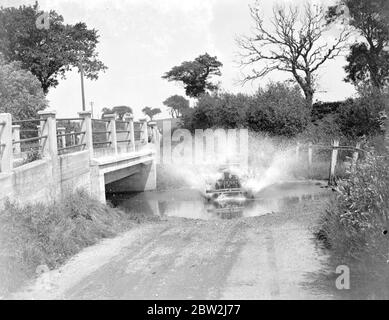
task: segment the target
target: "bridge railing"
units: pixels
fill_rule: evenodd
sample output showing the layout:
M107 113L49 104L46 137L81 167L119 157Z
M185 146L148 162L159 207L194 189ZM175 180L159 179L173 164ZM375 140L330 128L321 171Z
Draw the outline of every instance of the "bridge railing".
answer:
M87 132L84 127L85 118L77 117L79 118L66 118L56 119L56 123L57 149L59 155L85 150L87 146L85 137Z
M48 157L54 158L61 155L85 150L89 150L91 158L95 157L137 151L149 144L150 134L156 127L154 123L150 123L150 128L145 118L135 123L132 115L126 114L122 120L117 120L115 115L107 115L102 119L91 119L91 112L81 112L77 118L61 118L57 119L55 111L40 111L38 119L18 120L12 121L11 114L0 114L0 172L9 172L15 167L25 163Z

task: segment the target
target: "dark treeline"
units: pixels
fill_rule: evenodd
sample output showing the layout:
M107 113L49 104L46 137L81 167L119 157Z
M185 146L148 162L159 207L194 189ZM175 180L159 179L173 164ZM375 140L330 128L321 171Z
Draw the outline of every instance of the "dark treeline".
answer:
M212 128L240 128L245 127L256 132L263 132L273 136L295 137L312 142L329 142L334 138L349 141L356 141L380 136L382 132L380 119L381 113L385 108L385 95L371 91L361 92L357 98L350 98L344 101L332 102L316 102L311 109L307 105L299 87L283 83L270 83L265 89L260 88L254 95L241 94L219 93L205 94L199 98L194 108L187 109L182 118L182 126L190 130Z

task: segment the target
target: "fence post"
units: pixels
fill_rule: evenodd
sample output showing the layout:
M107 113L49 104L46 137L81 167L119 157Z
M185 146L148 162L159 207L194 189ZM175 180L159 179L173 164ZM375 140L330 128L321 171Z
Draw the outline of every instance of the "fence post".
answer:
M79 143L84 144L85 142L85 148L89 150L90 156L92 159L93 155L93 151L92 120L92 115L90 111L82 111L84 112L79 112L79 117L83 119L81 127L81 131L85 131L85 134L81 135L81 142Z
M13 125L12 128L12 135L13 141L20 141L20 125ZM21 152L21 144L19 143L13 145L13 153L16 154L20 154Z
M107 114L103 117L108 120L109 120L108 126L108 130L106 131L110 131L109 138L110 143L111 141L111 146L114 150L115 156L118 152L117 145L116 123L116 114Z
M135 140L134 127L134 123L132 114L127 113L124 115L124 119L127 123L127 127L126 130L129 131L127 137L128 140L130 140L130 146L131 151L135 151Z
M12 171L13 167L13 153L12 132L12 119L11 114L5 113L0 113L0 172L6 173Z
M47 139L41 139L42 152L43 156L48 156L54 159L58 154L57 136L56 121L56 111L39 111L38 113L42 120L40 124L42 136L47 136Z
M140 136L141 143L145 144L146 146L148 143L148 136L147 119L145 118L141 118L143 119L139 119L139 121L141 125L141 138Z
M337 161L338 154L338 150L337 147L339 147L339 140L334 140L333 142L333 146L331 160L330 172L329 179L329 185L333 185L335 182L335 172Z
M59 140L61 141L61 148L65 148L66 146L66 136L61 136ZM59 127L57 130L58 134L61 135L65 134L66 132L66 128L64 127Z
M356 167L356 164L358 160L359 155L359 151L357 150L353 153L352 157L351 170L351 172L354 172ZM361 145L361 143L357 143L356 146L357 149L360 149Z

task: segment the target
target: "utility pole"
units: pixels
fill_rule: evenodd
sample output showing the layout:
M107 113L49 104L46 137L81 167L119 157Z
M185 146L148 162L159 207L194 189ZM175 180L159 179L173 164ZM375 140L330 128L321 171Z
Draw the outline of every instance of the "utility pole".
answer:
M82 102L82 111L86 111L85 106L85 100L84 83L84 72L82 64L82 62L80 62L79 65L81 80L81 86Z
M90 103L91 109L91 114L93 120L94 117L94 103L92 100Z

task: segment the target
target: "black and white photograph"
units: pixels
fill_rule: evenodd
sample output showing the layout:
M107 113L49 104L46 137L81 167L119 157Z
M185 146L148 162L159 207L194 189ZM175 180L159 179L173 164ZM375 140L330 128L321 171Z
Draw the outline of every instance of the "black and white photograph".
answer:
M0 300L125 300L141 313L139 319L247 318L248 303L273 300L389 300L389 0L0 0Z

